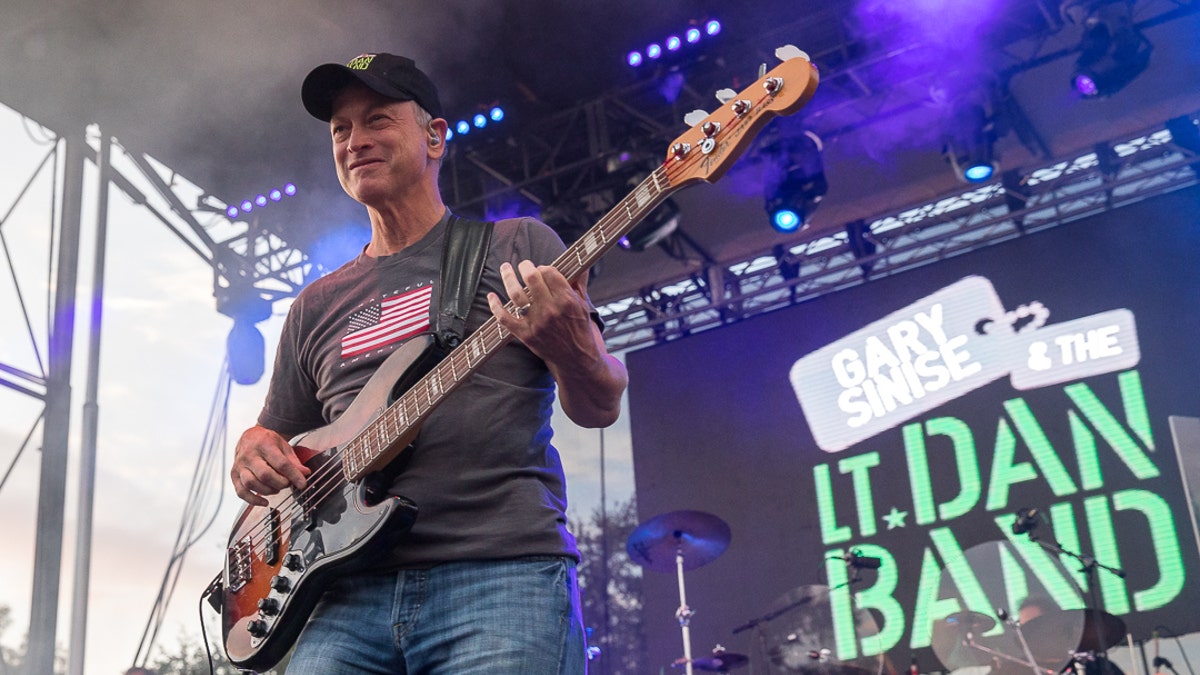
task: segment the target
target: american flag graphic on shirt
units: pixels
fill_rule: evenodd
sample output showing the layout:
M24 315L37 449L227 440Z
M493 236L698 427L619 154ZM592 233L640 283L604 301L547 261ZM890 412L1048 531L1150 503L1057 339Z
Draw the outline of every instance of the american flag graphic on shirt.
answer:
M429 285L387 297L353 313L349 318L347 333L342 340L341 358L345 359L360 355L409 338L429 328L429 311L433 285Z

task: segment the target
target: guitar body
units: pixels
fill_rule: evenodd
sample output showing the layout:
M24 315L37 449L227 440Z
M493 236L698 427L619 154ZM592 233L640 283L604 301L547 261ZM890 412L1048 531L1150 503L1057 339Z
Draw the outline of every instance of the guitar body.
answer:
M396 545L417 517L417 505L402 497L386 495L386 484L372 485L372 475L354 483L344 480L336 450L361 432L386 409L392 389L422 374L412 369L426 369L431 340L412 339L386 359L345 412L331 425L300 435L291 441L300 459L311 469L308 491L322 496L308 504L299 494L288 490L269 497L267 506L247 506L239 513L227 546L221 607L224 643L229 660L239 668L255 670L269 669L289 650L327 584L339 576L365 567ZM416 429L395 441L406 447L416 435Z

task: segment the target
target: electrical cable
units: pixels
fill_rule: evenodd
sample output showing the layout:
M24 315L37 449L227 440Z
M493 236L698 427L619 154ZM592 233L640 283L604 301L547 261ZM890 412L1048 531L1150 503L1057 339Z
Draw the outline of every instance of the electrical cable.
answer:
M220 480L220 473L212 470L219 460L221 470L224 470L225 441L227 436L228 408L232 377L227 356L222 364L217 389L214 396L208 422L181 519L180 526L155 602L135 654L133 665L143 667L148 660L180 576L187 552L214 523L223 498L219 493L215 506L210 509L203 502ZM205 523L200 525L206 514L211 512Z

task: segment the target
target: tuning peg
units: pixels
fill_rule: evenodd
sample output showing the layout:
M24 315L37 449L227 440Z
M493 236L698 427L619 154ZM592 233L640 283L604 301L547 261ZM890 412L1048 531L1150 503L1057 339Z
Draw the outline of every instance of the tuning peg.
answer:
M732 100L737 96L737 92L729 88L725 88L716 92L716 97L721 104L723 105Z
M708 112L700 109L696 109L688 113L684 117L684 121L689 127L693 127L701 123L709 116Z
M799 57L811 61L809 55L805 52L793 45L785 45L776 49L775 56L781 61L786 61L790 59Z

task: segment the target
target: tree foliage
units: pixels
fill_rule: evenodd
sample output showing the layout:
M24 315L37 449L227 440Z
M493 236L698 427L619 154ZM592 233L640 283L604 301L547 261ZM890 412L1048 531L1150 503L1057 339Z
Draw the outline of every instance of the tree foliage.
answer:
M596 507L587 522L572 522L572 529L576 535L582 559L578 572L585 624L590 631L589 645L600 648L600 653L590 666L591 672L601 675L632 675L646 672L647 657L642 619L642 569L628 558L625 543L637 525L635 501L632 497L628 502L617 504L605 512Z

